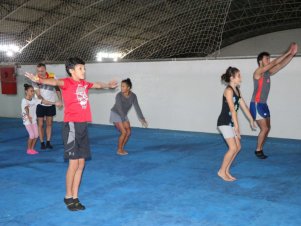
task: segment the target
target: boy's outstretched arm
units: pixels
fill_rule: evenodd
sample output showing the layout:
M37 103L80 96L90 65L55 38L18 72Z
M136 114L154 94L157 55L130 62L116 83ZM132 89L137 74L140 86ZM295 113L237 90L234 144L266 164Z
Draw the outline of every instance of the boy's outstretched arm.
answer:
M114 89L118 86L118 82L114 80L111 81L107 83L101 82L94 82L92 87L90 88L99 89L105 89L107 88Z

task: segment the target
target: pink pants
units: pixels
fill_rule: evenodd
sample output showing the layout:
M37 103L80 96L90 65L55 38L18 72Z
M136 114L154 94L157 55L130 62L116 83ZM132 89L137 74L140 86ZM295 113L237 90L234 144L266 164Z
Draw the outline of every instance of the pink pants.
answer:
M30 124L25 126L29 134L29 138L31 139L35 139L38 138L38 128L36 123L32 124Z

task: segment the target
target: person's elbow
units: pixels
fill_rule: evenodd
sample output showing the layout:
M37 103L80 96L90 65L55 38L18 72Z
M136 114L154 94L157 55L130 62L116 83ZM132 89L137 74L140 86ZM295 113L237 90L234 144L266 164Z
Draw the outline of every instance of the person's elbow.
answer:
M102 89L102 85L98 83L93 83L93 84L92 88L97 89Z

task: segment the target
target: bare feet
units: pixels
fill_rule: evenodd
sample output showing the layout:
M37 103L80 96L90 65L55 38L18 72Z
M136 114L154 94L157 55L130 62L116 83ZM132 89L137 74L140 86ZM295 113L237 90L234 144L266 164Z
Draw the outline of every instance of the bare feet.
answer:
M228 177L234 181L235 180L236 180L238 179L234 177L228 172L226 172L226 174Z
M118 150L117 153L119 155L127 155L129 153L124 150Z
M230 182L234 180L232 179L229 177L227 176L229 175L224 174L220 171L218 171L217 175L223 179L225 181L227 181Z

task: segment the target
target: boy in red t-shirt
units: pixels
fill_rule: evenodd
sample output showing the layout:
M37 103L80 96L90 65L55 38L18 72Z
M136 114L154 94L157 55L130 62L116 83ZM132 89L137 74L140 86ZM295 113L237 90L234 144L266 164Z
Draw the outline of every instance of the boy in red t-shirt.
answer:
M65 109L64 110L63 138L65 151L64 153L64 157L69 160L69 164L66 175L66 194L64 201L70 211L83 210L86 208L79 202L78 195L78 190L80 185L82 174L85 164L85 159L91 157L89 141L88 136L87 123L92 121L89 99L88 98L88 92L90 88L100 89L107 88L115 89L118 85L116 81L112 81L108 83L97 82L93 83L87 82L85 79L85 62L79 58L69 58L65 65L69 77L61 79L43 79L35 75L26 72L25 76L37 83L61 87L63 99Z

